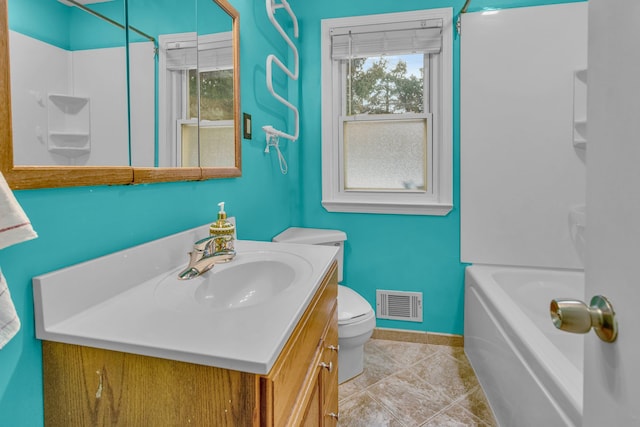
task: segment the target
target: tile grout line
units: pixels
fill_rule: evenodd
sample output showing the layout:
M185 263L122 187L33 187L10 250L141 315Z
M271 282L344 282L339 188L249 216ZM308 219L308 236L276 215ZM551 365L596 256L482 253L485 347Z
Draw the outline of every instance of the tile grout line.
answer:
M339 400L345 400L361 391L366 391L376 385L388 378L392 376L397 375L398 373L408 369L432 357L437 354L439 350L437 350L432 353L428 355L397 371L385 376L377 381L364 387L363 389L355 392ZM385 357L390 358L395 362L401 364L402 362L395 359L392 356L384 355Z
M390 408L382 402L376 398L374 394L369 392L365 390L364 393L365 393L373 400L380 405L390 413L393 418L403 426L408 427L412 427L410 426L406 426L406 425L402 420L398 418L395 412L392 408Z
M351 399L355 399L359 396L366 396L374 402L398 423L403 426L408 427L405 422L400 419L398 413L398 408L394 409L383 402L372 389L384 381L407 371L408 375L413 375L411 368L440 354L448 361L454 363L462 369L468 362L465 357L461 357L455 347L424 343L409 342L413 345L424 347L429 350L429 354L422 356L418 350L418 358L409 362L404 361L394 355L388 348L381 344L380 346L370 345L368 350L382 360L382 364L390 360L394 367L392 371L376 381L359 389L357 387L349 394L339 399L339 406ZM487 427L495 424L491 408L486 402L486 396L484 404L490 410L489 414L492 418L488 420L477 415L464 405L464 401L479 390L485 395L479 382L469 390L465 384L464 393L456 397L449 397L449 393L444 393L439 386L435 386L419 375L414 375L420 380L430 387L433 391L445 399L446 404L425 420L417 421L422 427L435 418L454 408L481 425ZM430 395L423 390L415 390L417 395L427 400L432 400ZM382 342L395 341L378 338L373 340ZM476 371L471 370L474 376Z

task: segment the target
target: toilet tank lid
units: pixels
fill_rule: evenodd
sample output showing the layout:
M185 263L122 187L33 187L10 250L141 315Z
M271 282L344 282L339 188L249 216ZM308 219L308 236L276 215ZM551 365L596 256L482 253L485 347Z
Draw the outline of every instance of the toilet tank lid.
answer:
M346 233L339 230L292 227L287 229L273 238L273 242L289 243L312 244L320 244L334 242L344 242L347 238Z
M371 305L359 294L352 290L352 289L342 285L338 285L338 319L339 323L344 323L344 322L373 312Z

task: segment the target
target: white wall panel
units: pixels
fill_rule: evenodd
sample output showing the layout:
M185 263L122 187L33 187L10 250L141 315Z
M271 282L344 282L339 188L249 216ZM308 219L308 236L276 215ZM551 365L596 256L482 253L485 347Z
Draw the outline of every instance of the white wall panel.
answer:
M10 31L12 111L13 117L14 161L15 165L102 165L125 166L129 164L127 117L126 61L124 48L99 49L70 52L50 45L16 32ZM91 152L87 155L72 159L47 151L47 135L49 128L47 108L50 94L72 95L90 98L91 116ZM153 156L153 56L149 55L143 72L149 74L148 84L133 91L140 105L144 99L145 109L139 107L135 117L140 126L135 129L149 129L139 139L147 142L143 149L150 150L148 156Z
M465 262L564 268L583 268L570 236L569 213L572 206L585 204L585 161L573 146L573 72L587 67L587 3L574 3L463 14L461 42L461 259Z
M47 149L47 141L48 119L47 114L48 93L69 94L69 66L71 58L69 52L10 30L11 95L14 165L67 165L70 161L64 157L50 153Z
M149 42L130 43L130 108L132 156L132 166L154 167L155 135L155 71L154 48L153 43Z
M128 115L126 65L126 52L124 47L74 51L73 59L74 96L88 96L91 101L91 151L88 161L83 165L125 166L129 164L128 129Z

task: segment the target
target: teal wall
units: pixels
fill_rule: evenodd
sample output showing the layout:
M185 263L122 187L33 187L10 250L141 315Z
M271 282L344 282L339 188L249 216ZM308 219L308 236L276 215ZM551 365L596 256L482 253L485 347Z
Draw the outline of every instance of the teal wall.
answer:
M31 427L42 425L43 414L41 344L35 339L31 277L216 220L217 202L225 200L227 213L237 216L239 239L268 240L292 224L300 222L299 145L293 145L283 148L290 165L288 175L281 175L275 153L264 154L264 135L259 129L266 124L284 126L288 116L265 90L265 52L284 49L278 35L253 0L232 0L232 4L241 14L241 38L245 41L241 46L241 65L242 109L253 116L254 139L242 141L242 159L243 173L241 178L204 181L125 186L105 186L16 191L16 196L39 234L39 238L0 251L0 265L9 285L22 325L20 333L0 351L0 426Z
M126 42L124 31L75 7L69 7L56 0L8 0L9 27L13 30L66 50L76 50L103 47L123 46ZM92 4L87 6L122 25L125 21L125 4L123 0L118 0L105 3Z
M346 282L373 303L376 288L423 291L425 298L425 319L422 324L402 322L378 322L378 326L462 334L463 312L463 266L459 261L459 39L454 43L454 129L455 209L446 217L328 213L321 207L320 46L320 19L333 17L453 6L456 14L464 1L382 0L323 1L322 6L302 0L290 1L300 21L301 80L289 90L301 105L301 137L295 144L283 142L283 151L289 164L289 175L281 175L275 154L264 154L264 133L259 129L267 123L285 129L291 120L288 110L275 102L264 88L266 52L287 53L286 47L266 18L263 1L231 0L241 14L241 63L242 109L253 116L254 140L243 140L243 177L234 179L127 186L107 186L17 191L16 196L33 223L39 238L0 251L0 265L7 279L22 325L21 331L0 353L0 425L16 427L42 426L43 409L41 344L35 339L31 277L208 222L214 218L218 201L226 200L228 213L237 216L239 238L266 240L291 225L344 229L348 234L346 253ZM559 3L555 1L474 0L470 12L485 7L509 7ZM276 74L276 90L282 90L285 80Z
M9 0L9 26L13 30L67 50L79 50L123 46L126 42L124 30L97 18L78 8L66 6L57 0ZM189 2L182 0L128 0L127 4L122 0L116 0L103 3L88 4L88 7L116 22L125 25L125 10L128 10L129 24L156 38L160 34L187 32L197 31L201 34L217 33L231 30L231 20L227 14L210 0L193 0ZM132 31L130 36L132 41L147 41Z
M299 43L302 54L300 91L301 97L301 162L304 166L302 184L303 226L344 229L348 237L345 250L345 283L359 292L375 307L375 289L414 291L423 292L423 323L383 320L377 320L377 326L381 327L454 334L463 334L464 265L460 263L459 134L459 62L460 43L456 33L454 43L454 209L447 217L340 213L329 213L321 205L321 71L321 48L320 39L322 19L350 16L406 11L430 8L453 7L454 20L465 0L407 0L400 2L393 0L354 0L346 2L339 0L324 0L321 8L315 3L304 0L290 0L292 7L299 18L301 31ZM557 1L531 0L473 0L468 11L472 12L487 8L505 8L560 3Z
M8 10L9 28L15 31L46 42L64 49L69 49L70 45L69 34L68 28L70 24L69 8L57 1L51 0L46 1L38 0L8 0Z

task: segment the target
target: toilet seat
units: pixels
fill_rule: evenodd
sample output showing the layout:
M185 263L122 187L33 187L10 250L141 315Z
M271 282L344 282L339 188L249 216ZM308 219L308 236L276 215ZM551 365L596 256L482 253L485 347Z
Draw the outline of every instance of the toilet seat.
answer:
M338 285L338 322L339 326L351 324L366 321L374 315L371 305L360 295L351 289L343 285Z

